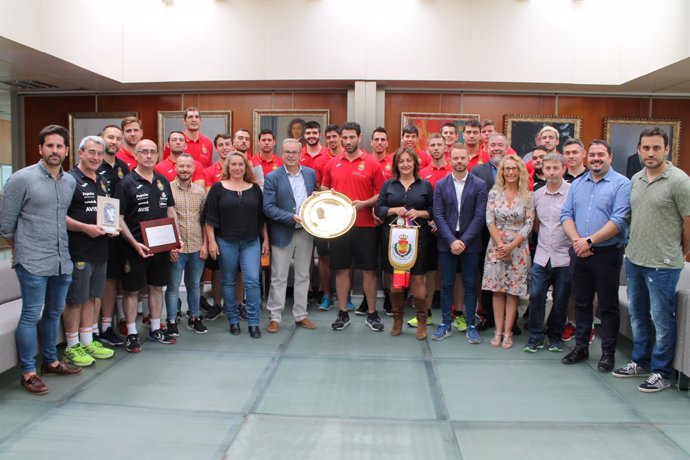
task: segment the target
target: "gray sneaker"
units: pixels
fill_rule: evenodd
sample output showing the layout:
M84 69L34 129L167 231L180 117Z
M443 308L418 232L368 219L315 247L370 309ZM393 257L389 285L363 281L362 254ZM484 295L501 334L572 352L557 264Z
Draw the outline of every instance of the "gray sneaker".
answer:
M669 379L664 379L661 374L657 373L653 373L642 383L638 387L639 391L649 393L658 392L670 387L671 383Z
M637 365L634 361L630 361L626 366L612 371L612 376L620 378L643 377L649 376L651 372L649 370Z

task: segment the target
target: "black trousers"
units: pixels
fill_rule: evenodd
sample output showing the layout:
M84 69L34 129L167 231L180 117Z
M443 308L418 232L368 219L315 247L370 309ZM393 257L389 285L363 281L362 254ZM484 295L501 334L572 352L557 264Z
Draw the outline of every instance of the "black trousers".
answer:
M604 248L594 247L594 255L585 258L577 257L571 248L571 256L573 260L573 270L572 289L575 297L576 343L576 348L588 348L589 340L594 316L593 311L593 305L594 295L597 295L600 312L602 352L615 352L620 320L618 296L619 283L624 251L623 247L609 246Z

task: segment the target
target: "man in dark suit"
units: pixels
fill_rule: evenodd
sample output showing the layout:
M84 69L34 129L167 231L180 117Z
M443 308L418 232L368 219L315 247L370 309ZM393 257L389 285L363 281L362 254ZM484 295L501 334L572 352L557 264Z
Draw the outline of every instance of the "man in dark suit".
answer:
M466 338L470 343L477 344L482 342L475 326L475 316L477 301L477 276L482 252L481 231L484 226L488 191L485 181L468 173L469 153L462 144L455 144L451 149L450 159L453 172L437 182L434 197L433 212L439 235L438 240L439 260L441 276L441 302L443 321L433 336L433 340L441 340L451 335L451 312L457 263L461 264L464 293L464 305L467 324Z
M293 314L296 324L307 329L315 329L315 325L307 316L307 299L309 287L309 273L313 242L312 237L304 230L299 213L303 203L316 189L316 175L314 170L300 165L300 155L302 147L297 139L284 139L282 146L283 165L268 174L265 179L263 208L268 220L268 227L271 246L271 284L267 305L270 315L270 322L266 330L272 333L279 332L282 313L284 309L288 275L291 262L294 258L294 293Z

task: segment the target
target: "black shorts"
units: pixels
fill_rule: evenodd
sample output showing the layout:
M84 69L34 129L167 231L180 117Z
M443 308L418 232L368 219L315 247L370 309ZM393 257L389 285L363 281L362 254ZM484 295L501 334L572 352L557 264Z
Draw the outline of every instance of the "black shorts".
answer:
M103 298L105 286L107 262L93 263L89 262L75 261L72 276L72 282L69 288L66 299L67 304L75 305L84 304L91 298Z
M124 260L123 258L124 254L125 245L128 245L121 236L109 238L108 242L108 246L107 279L122 280L122 272Z
M139 256L131 245L127 245L124 254L122 282L122 289L131 292L138 291L148 284L149 285L162 287L167 285L169 281L171 268L170 253L166 252L159 253L147 258L143 258Z
M362 270L376 270L377 260L377 245L375 228L371 227L353 227L348 232L341 236L330 240L330 266L331 270L339 270L350 269L354 260L354 268Z
M427 267L427 271L437 271L439 262L438 247L438 239L434 234L429 233L427 241L428 241L427 248L425 255L426 263Z
M419 239L417 257L415 263L409 271L413 275L423 275L428 271L427 267L428 263L426 259L426 254L429 250L428 235L419 233ZM383 271L387 273L392 274L394 270L389 261L388 253L389 247L389 240L390 232L382 232L380 242L380 251Z
M313 238L317 253L318 257L324 257L329 255L329 244L330 240L328 239L318 238Z

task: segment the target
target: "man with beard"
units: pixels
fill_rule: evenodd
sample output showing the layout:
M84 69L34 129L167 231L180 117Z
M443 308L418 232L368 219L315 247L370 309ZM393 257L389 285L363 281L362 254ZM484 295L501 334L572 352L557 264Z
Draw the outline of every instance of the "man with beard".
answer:
M589 341L593 319L593 301L596 293L598 299L601 321L602 354L597 367L600 372L612 372L615 364L615 351L620 321L618 296L619 280L630 215L630 197L631 185L629 180L611 168L612 154L607 142L595 139L589 146L588 155L590 171L572 184L561 213L563 228L573 244L570 255L573 260L573 290L575 294L576 332L576 348L562 359L563 364L576 364L589 358Z
M183 123L185 127L183 134L185 142L185 148L184 152L188 153L197 161L201 163L203 168L210 166L212 162L213 146L211 140L202 134L200 130L201 126L201 116L198 107L188 107L183 114ZM166 145L162 158L164 160L168 158L170 154L170 146ZM173 169L173 177L174 175L174 167Z
M336 321L331 324L332 330L342 330L350 324L347 308L347 300L351 287L349 270L354 261L354 268L363 271L363 287L369 310L365 324L374 331L381 332L385 328L376 310L377 277L375 272L376 266L376 246L375 225L372 209L376 202L380 188L384 181L380 165L369 155L360 149L361 129L359 123L347 122L341 128L341 136L345 149L344 153L330 160L324 168L321 189L326 191L330 189L342 193L350 198L357 214L354 226L343 235L330 240L331 270L336 270L336 287L338 296L339 312Z
M480 133L480 123L476 120L470 120L464 125L463 134L463 138L464 144L467 149L469 156L468 170L472 171L476 166L486 164L490 162L490 156L483 153L480 149L481 134Z
M282 158L278 156L274 153L275 141L275 134L269 129L262 129L258 136L259 148L259 152L250 159L254 167L259 166L262 168L264 178L272 171L282 166L283 162Z
M419 131L417 127L413 125L409 125L404 127L401 139L400 146L413 149L416 152L420 162L420 169L421 169L429 165L431 161L430 156L425 152L417 149L418 142L419 136Z
M543 160L548 153L546 147L542 146L536 146L532 153L532 158L531 162L532 166L532 174L530 178L530 188L535 191L536 191L546 185L546 178L543 169ZM550 152L554 154L558 152Z
M301 166L305 166L313 169L314 163L321 157L328 155L328 148L320 144L320 124L315 121L309 121L304 124L303 138L306 144L302 147L300 160Z
M141 122L137 117L131 116L123 119L121 123L121 129L123 134L123 138L125 142L117 153L116 156L126 164L131 172L137 165L137 161L134 153L137 144L143 137L143 131Z
M12 253L12 266L15 270L22 294L22 310L16 330L17 348L21 373L21 385L31 394L46 394L50 389L36 373L35 351L37 329L39 334L42 360L41 371L46 375L76 375L82 371L78 368L71 368L57 358L56 339L60 316L64 308L67 291L70 285L73 266L69 253L66 216L76 185L74 178L63 171L61 165L69 151L69 133L63 126L49 125L42 129L39 135L39 151L41 158L38 163L15 172L6 183L0 205L0 235L9 243Z

